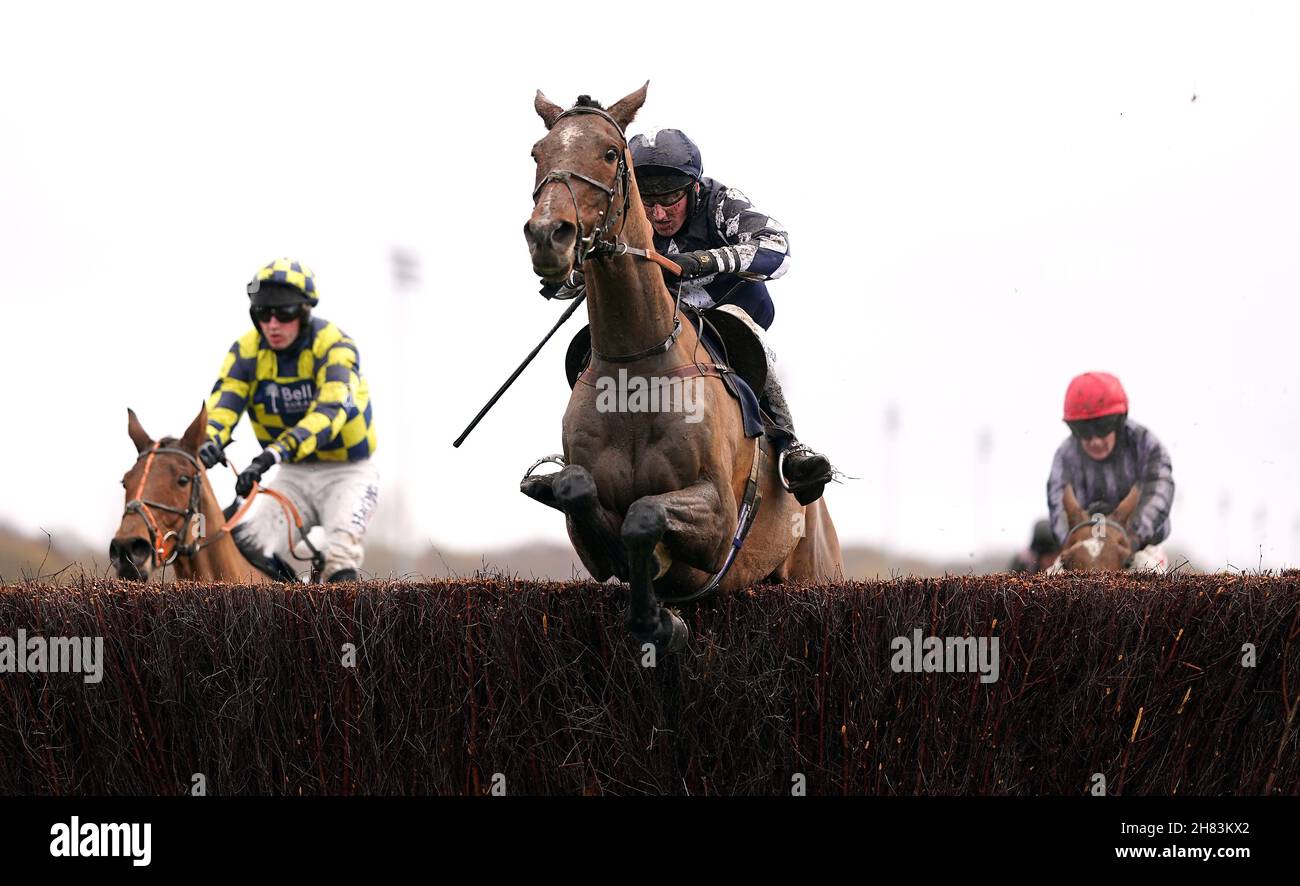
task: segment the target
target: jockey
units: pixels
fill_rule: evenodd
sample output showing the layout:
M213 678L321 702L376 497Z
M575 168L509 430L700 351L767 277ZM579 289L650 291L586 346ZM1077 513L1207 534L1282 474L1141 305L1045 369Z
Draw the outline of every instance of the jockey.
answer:
M1056 538L1049 520L1043 519L1035 523L1030 544L1028 548L1016 554L1007 570L1014 573L1036 573L1049 569L1060 554L1060 545Z
M294 503L306 526L319 525L325 530L324 575L327 581L355 581L364 556L362 541L378 497L378 474L370 459L377 446L368 386L361 374L357 345L331 322L311 314L319 300L314 275L307 266L289 259L277 259L259 270L247 287L254 326L231 346L207 403L207 439L198 453L207 468L226 460L223 449L230 443L232 432L246 408L262 451L236 479L236 494L244 498L272 465L281 466L267 488L278 490ZM280 504L269 496L259 496L231 533L240 549L252 563L275 577L294 578L287 558L296 557L290 547L288 520Z
M1056 451L1046 491L1053 532L1059 544L1063 544L1070 530L1062 501L1065 488L1070 485L1087 513L1111 513L1134 485L1139 485L1139 502L1126 528L1134 551L1128 568L1164 572L1168 563L1161 544L1170 534L1169 516L1175 491L1169 454L1152 432L1128 417L1128 399L1118 378L1105 372L1088 372L1073 378L1065 396L1064 419L1072 433Z
M685 134L675 129L634 136L629 143L644 210L653 228L655 249L681 266L680 278L664 272L671 292L681 283L681 300L702 310L716 305L742 319L763 342L762 332L771 326L775 310L764 281L779 278L789 269L788 236L777 221L754 209L743 193L702 175L701 151ZM793 421L774 368L772 351L767 350L769 371L759 402L769 419L766 431L780 454L781 480L804 506L818 499L833 473L829 460L796 440Z

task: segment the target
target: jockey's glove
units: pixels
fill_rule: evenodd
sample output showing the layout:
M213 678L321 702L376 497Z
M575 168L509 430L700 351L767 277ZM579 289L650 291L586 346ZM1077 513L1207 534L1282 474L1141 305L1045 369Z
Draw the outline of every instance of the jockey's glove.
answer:
M199 458L206 469L210 469L219 463L226 464L228 463L222 447L214 440L208 439L199 447L198 454Z
M263 474L276 463L275 456L269 452L265 451L254 458L247 468L239 474L235 486L236 495L240 497L246 497L251 493L253 485L260 480Z
M682 268L680 279L687 280L706 276L717 273L718 267L714 256L709 250L702 250L667 256Z

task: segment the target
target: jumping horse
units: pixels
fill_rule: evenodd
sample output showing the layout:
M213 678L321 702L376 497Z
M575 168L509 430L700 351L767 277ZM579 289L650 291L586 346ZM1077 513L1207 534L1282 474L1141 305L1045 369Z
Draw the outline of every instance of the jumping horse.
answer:
M683 649L690 634L683 619L664 603L681 603L765 581L818 581L842 577L841 550L824 499L803 507L782 486L766 437L746 438L741 412L720 378L729 369L711 362L666 285L635 180L625 130L645 100L648 84L606 109L584 96L567 111L537 93L534 107L549 131L531 150L537 165L533 211L524 229L534 272L547 283L575 280L574 271L582 272L590 331L591 361L571 395L562 423L563 468L552 474L524 477L520 490L565 514L569 536L584 566L600 581L616 576L630 585L629 629L638 640L669 652ZM697 414L689 418L678 411L615 411L599 408L595 380L615 376L656 381L683 379L698 384Z

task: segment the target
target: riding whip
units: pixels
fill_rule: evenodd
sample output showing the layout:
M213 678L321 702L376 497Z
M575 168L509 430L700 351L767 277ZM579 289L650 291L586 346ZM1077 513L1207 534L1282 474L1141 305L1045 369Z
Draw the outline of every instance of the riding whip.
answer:
M495 404L536 356L554 334L567 320L585 299L585 289L574 298L572 304L564 313L540 342L529 354L473 419L458 438L454 441L453 446L458 448L486 414Z

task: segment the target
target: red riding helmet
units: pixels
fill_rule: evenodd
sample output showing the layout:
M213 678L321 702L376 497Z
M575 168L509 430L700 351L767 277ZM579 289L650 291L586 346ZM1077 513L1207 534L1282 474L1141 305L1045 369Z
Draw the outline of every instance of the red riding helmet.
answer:
M1075 377L1069 384L1064 401L1064 420L1068 422L1093 419L1110 415L1127 414L1129 405L1126 394L1119 380L1113 375L1103 372L1088 372Z

